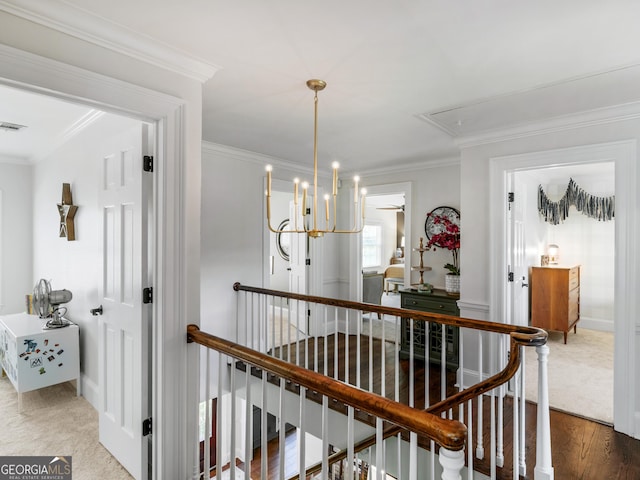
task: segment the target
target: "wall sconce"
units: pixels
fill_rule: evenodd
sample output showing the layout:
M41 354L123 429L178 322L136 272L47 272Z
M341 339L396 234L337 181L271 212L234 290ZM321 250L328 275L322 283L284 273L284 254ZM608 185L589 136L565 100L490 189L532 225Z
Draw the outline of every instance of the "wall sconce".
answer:
M548 246L548 250L549 264L553 265L557 265L559 262L559 246L555 244L549 244Z

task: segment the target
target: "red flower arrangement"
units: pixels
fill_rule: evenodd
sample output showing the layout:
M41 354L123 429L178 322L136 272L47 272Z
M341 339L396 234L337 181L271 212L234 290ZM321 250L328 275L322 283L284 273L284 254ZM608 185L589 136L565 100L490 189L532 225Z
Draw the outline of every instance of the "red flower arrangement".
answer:
M459 260L460 238L460 231L459 226L450 221L449 219L443 216L435 216L433 222L434 225L441 225L441 231L432 236L426 246L427 248L436 247L451 250L453 257L453 262L445 264L444 268L450 271L451 274L456 275L460 275Z

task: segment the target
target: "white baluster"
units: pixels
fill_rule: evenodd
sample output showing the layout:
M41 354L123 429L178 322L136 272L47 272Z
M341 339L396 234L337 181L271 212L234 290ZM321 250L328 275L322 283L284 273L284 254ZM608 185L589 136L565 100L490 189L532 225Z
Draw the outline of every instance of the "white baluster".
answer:
M216 459L216 478L221 479L221 467L223 463L222 450L222 445L223 441L222 430L223 418L222 414L223 390L222 384L223 374L223 362L226 366L226 361L222 354L218 351L218 378L217 389L218 395L216 403Z
M552 465L551 448L550 418L549 413L547 365L549 350L547 345L535 347L538 355L538 387L536 449L536 465L534 471L534 480L554 480L554 470Z
M268 466L268 453L267 455L268 447L268 424L267 387L267 370L262 370L262 402L261 409L262 407L261 416L261 480L267 480Z
M210 464L210 453L211 431L211 417L210 410L211 406L210 401L211 394L210 389L210 355L211 349L205 347L206 352L205 359L205 392L206 406L205 421L204 452L204 460L203 471L205 478L209 478Z
M483 396L479 395L477 398L477 435L476 458L480 459L484 459L483 420ZM481 330L478 333L478 374L479 382L483 381L483 336Z
M513 451L512 466L513 464L512 472L514 480L519 480L518 462L520 446L519 442L520 438L519 433L519 427L520 429L518 411L519 403L520 370L520 368L513 378L513 418L512 424L513 428Z
M520 403L520 455L519 460L520 476L526 476L526 467L525 430L526 413L525 390L526 385L525 382L525 364L524 347L520 347L521 357L521 366L520 368L521 372Z
M461 480L461 472L464 465L464 450L456 451L452 451L444 448L440 448L439 453L439 461L441 466L443 467L442 480Z

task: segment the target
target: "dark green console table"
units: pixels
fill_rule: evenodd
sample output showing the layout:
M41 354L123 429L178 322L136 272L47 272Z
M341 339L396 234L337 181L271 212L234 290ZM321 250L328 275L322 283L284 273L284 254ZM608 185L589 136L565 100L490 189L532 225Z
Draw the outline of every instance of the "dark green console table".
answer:
M402 308L434 313L459 316L459 309L457 305L457 298L449 296L444 290L435 289L430 293L422 292L415 290L406 289L400 291ZM425 360L427 347L429 349L429 363L440 364L442 352L442 324L428 322L429 331L427 336L426 331L426 322L415 322L413 329L414 358ZM459 365L459 327L446 325L445 329L446 359L447 368L457 369ZM410 319L402 317L400 354L400 358L408 358L410 353L411 337Z

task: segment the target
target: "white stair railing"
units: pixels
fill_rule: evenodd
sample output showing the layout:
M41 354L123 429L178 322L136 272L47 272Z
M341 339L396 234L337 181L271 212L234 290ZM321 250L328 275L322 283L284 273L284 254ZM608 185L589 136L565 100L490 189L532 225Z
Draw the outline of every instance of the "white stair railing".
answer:
M453 392L466 395L491 377L501 377L507 366L513 364L508 358L508 351L522 359L522 346L536 346L546 342L546 334L537 329L430 314L422 312L279 292L236 284L234 288L239 292L237 306L237 342L271 356L323 374L356 387L420 409L427 409L450 398ZM515 476L526 473L524 376L520 374L510 381L458 403L451 403L441 414L449 418L456 417L469 428L469 445L466 452L467 478L472 480L474 468L495 479L499 468L510 468ZM551 470L550 437L541 426L548 425L548 403L538 402L538 427L535 475ZM430 442L425 443L414 435L407 438L409 451L407 467L414 472L419 450L426 451L429 477L436 478L437 446ZM441 333L428 339L440 344L439 365L425 368L424 358L430 354L409 340L434 331ZM451 364L447 349L448 334L453 326L459 329L460 352L457 365ZM513 439L513 448L505 463L504 438L506 428ZM401 451L401 438L396 434L397 453ZM375 463L379 465L382 452L375 451ZM538 392L546 392L546 376L540 381L545 384ZM511 408L505 411L504 402L510 402ZM549 452L548 457L539 457L544 450ZM403 358L398 354L403 349Z

